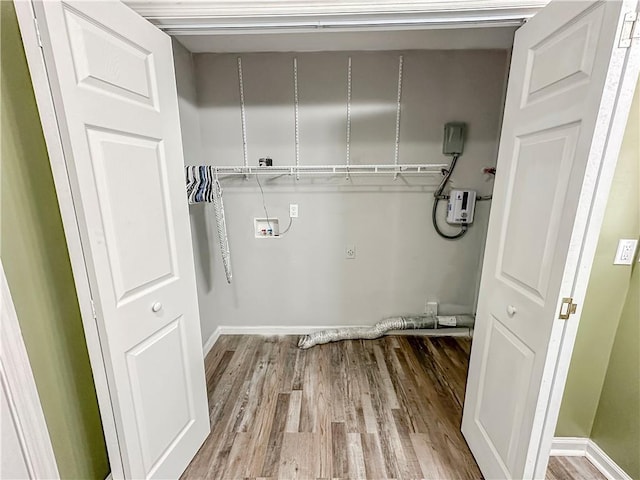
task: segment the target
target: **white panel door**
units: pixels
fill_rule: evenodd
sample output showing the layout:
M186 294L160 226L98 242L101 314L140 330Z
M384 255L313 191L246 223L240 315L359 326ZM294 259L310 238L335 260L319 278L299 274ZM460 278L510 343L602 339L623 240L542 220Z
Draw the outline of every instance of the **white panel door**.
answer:
M573 297L576 274L626 53L618 44L623 6L621 2L577 2L553 2L516 32L497 167L497 175L487 240L462 425L462 430L485 478L520 479L533 477L556 360L564 325L558 317L563 297ZM636 7L635 1L624 4L625 12ZM573 299L582 305L583 299Z
M183 158L172 53L170 38L120 2L71 2L49 1L36 4L38 20L44 40L45 56L56 107L95 308L125 475L129 478L178 478L210 431L191 240L183 172Z

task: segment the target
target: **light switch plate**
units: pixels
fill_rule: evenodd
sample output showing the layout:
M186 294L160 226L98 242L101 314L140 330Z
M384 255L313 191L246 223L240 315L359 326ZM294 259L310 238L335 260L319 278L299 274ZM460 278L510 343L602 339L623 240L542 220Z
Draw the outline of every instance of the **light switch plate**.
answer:
M620 239L614 260L614 265L631 265L635 256L635 252L637 247L638 241L637 239Z

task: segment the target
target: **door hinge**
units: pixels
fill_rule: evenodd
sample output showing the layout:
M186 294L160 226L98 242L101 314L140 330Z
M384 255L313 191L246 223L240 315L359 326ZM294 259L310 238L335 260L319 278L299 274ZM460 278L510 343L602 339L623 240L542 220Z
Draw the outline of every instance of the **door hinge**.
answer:
M620 38L619 45L620 48L628 48L632 45L632 40L635 39L640 38L640 28L638 25L638 12L631 12L626 14L625 14Z
M577 308L577 304L573 302L573 297L566 297L562 299L562 303L560 308L559 319L565 320L569 319L570 315L575 313Z
M35 30L38 43L39 47L41 48L43 47L42 38L41 36L38 22L36 18L33 19L34 22Z
M92 313L94 320L97 320L97 316L94 302L92 299L90 300Z

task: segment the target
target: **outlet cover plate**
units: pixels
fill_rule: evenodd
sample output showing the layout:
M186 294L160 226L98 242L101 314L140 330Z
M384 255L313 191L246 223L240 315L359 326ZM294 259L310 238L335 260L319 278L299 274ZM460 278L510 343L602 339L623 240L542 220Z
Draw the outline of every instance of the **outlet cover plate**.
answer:
M635 253L638 241L637 239L620 239L614 260L614 265L631 265L635 256Z
M290 209L289 214L290 218L297 218L299 215L299 211L298 204L290 204L289 207Z

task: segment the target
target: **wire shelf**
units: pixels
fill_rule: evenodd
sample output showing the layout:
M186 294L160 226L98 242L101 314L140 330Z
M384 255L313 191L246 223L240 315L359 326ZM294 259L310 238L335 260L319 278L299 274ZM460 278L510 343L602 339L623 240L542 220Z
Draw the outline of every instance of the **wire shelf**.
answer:
M268 175L272 176L287 175L299 176L304 175L377 175L381 174L406 175L426 175L441 174L442 169L448 168L448 163L440 164L403 164L351 165L311 165L271 166L206 166L215 175L225 176L234 175L240 176L261 175Z

